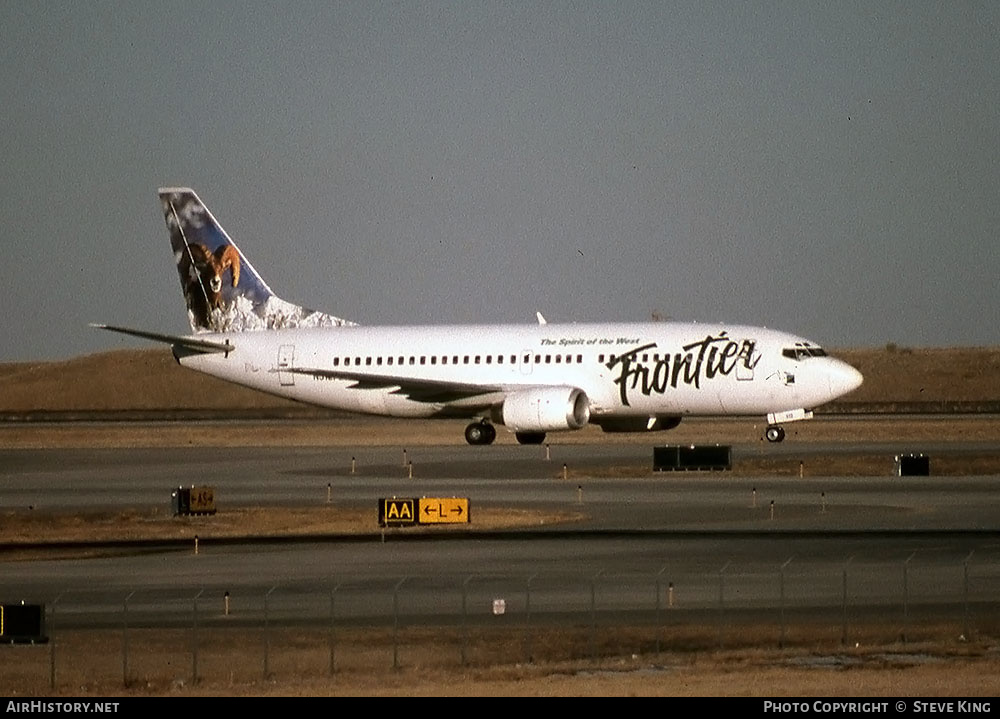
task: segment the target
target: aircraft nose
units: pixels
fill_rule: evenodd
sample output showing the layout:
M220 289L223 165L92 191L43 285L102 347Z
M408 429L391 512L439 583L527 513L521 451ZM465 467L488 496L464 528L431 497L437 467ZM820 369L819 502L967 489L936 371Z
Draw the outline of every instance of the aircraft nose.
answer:
M840 360L833 360L828 376L830 390L832 397L838 397L848 393L858 388L863 382L863 376L860 372L850 365Z

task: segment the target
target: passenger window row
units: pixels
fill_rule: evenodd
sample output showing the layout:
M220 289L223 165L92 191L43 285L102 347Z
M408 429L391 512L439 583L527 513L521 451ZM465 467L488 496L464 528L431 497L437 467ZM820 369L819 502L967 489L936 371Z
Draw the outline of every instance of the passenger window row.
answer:
M492 365L517 364L517 355L462 355L440 356L417 356L333 357L333 366L363 366L464 365ZM527 354L522 358L525 364L531 363L533 358L535 364L582 364L584 355L555 355Z
M355 356L333 357L334 367L346 366L390 366L483 365L516 365L518 361L518 354L503 355L386 356L366 357ZM522 364L583 364L583 355L558 354L523 354ZM669 361L669 355L643 353L631 356L631 361L643 363ZM601 354L596 357L599 364L614 364L620 356L612 354L607 355ZM822 356L826 354L817 348L813 348L808 352L808 356ZM807 353L797 349L796 359ZM793 356L790 350L785 350L785 356Z

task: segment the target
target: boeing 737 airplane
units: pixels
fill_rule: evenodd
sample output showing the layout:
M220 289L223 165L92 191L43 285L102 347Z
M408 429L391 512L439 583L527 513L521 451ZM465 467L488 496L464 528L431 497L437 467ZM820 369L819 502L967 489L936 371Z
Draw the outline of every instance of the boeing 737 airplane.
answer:
M547 323L539 313L537 325L411 326L368 327L284 301L275 295L191 188L164 188L158 192L186 302L192 335L178 336L106 325L95 326L172 345L173 355L181 365L225 380L298 401L342 410L397 417L471 419L464 433L468 444L487 445L496 439L496 423L507 427L521 444L540 444L548 432L577 430L593 423L608 432L645 432L675 428L685 416L767 416L766 439L776 443L786 436L782 424L812 417L812 409L854 390L862 383L862 374L806 339L763 327L675 322L572 324Z

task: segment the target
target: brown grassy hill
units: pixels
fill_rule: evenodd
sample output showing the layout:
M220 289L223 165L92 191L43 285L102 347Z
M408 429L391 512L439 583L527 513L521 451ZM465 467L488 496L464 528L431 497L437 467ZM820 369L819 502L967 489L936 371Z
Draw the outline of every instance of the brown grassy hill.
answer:
M13 415L34 412L105 412L177 410L219 412L231 410L270 414L316 413L305 406L226 383L178 366L166 348L142 350L120 350L84 356L65 361L0 365L0 414ZM890 345L884 348L867 348L833 351L834 355L851 363L865 375L865 385L839 403L835 409L930 409L938 411L957 408L999 411L990 405L1000 406L1000 348L901 349Z
M167 348L145 350L119 350L84 356L56 362L21 363L6 372L0 364L0 412L13 413L39 411L51 411L214 410L284 409L300 407L299 404L233 385L181 367L176 363Z
M856 367L865 377L863 386L843 400L850 403L995 403L1000 401L1000 347L978 348L933 348L911 349L888 345L884 348L839 350L832 353Z

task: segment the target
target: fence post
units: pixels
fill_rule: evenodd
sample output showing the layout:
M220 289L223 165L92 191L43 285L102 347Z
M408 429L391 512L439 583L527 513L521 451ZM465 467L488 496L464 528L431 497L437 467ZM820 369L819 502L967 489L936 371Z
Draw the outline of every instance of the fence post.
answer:
M848 629L847 624L847 582L848 580L847 569L854 556L848 558L847 562L842 571L842 625L841 644L846 646Z
M662 631L661 608L661 578L667 568L665 564L656 575L655 584L656 599L655 604L655 624L657 629L656 634L656 641L655 650L658 657L661 652L661 637Z
M400 588L406 580L405 577L398 582L394 588L393 599L393 613L394 617L393 636L393 670L399 670L398 651L398 639L399 617L399 601L398 597Z
M591 622L590 645L591 660L596 662L596 582L599 576L602 574L603 570L599 570L591 579Z
M192 636L192 684L198 684L198 666L199 644L198 621L198 599L205 590L201 590L193 597L193 613Z
M528 664L533 663L532 638L531 613L531 586L532 582L537 575L537 572L528 578L526 586L526 617L525 624L526 646L526 660Z
M781 565L780 572L780 629L779 648L783 649L785 645L786 630L785 609L785 570L794 557L790 557Z
M723 644L724 607L724 572L732 562L727 562L719 571L719 587L718 638L718 645L721 650Z
M123 645L122 649L123 663L123 686L128 687L129 683L128 665L129 655L128 615L128 605L129 599L136 593L133 591L126 596L123 603Z
M967 641L971 639L970 614L969 591L969 565L975 550L972 550L963 562L964 568L963 589L964 603L964 619L963 636Z
M51 620L49 631L50 635L50 688L54 690L56 686L56 638L57 634L56 629L56 606L61 596L60 594L52 603L50 618Z
M269 614L268 607L270 594L277 588L273 586L265 594L263 602L264 626L264 642L263 673L263 679L266 681L270 675L269 660L270 639L269 632Z
M908 636L907 638L909 624L908 603L908 566L910 562L916 554L916 550L903 562L903 627L901 639L903 644L907 644Z
M329 676L333 677L335 673L335 595L338 590L340 585L338 583L330 593L330 614L329 637Z
M462 588L462 625L461 662L461 666L465 667L467 663L468 626L467 625L467 601L468 583L472 580L474 575L470 575L463 581Z

